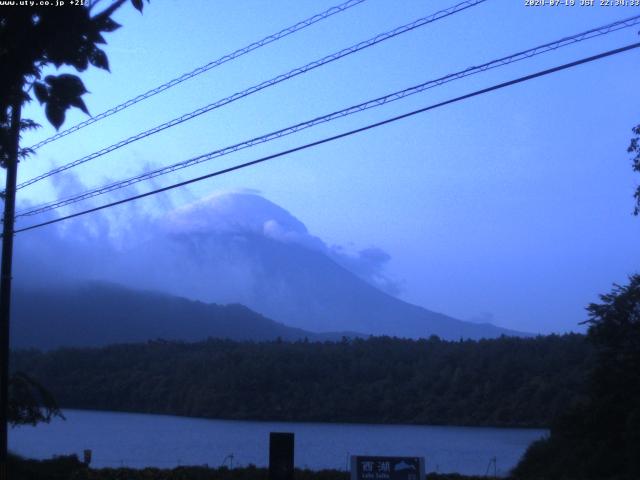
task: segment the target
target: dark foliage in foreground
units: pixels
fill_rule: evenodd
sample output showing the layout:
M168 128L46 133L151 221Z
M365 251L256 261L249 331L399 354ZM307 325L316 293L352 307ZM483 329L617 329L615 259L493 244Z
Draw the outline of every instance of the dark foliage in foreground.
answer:
M42 76L47 67L71 67L80 72L86 71L90 65L105 70L109 70L108 55L99 47L106 43L104 35L112 32L121 26L110 17L124 4L126 0L116 0L103 10L97 13L88 5L68 5L63 8L54 8L46 2L32 2L28 5L6 5L0 8L0 82L0 167L5 168L12 162L10 153L18 139L12 135L11 120L25 103L32 100L32 94L44 108L47 119L57 130L64 122L67 110L74 107L88 114L88 110L82 97L88 92L80 78L70 73ZM34 129L40 126L27 118L19 121L19 131ZM142 13L143 0L131 0L131 4ZM19 157L23 158L32 153L31 149L18 149ZM96 6L98 2L86 2Z
M585 401L555 421L548 439L533 444L514 473L518 479L606 480L636 480L640 478L640 275L634 275L627 286L616 286L610 294L601 296L602 304L591 304L588 309L590 314L588 338L595 348L595 364L589 377L588 395Z
M219 340L190 344L157 341L144 344L121 345L97 349L63 349L51 352L23 351L14 353L13 365L42 381L63 407L170 414L216 418L269 420L515 426L547 426L554 417L579 400L591 351L581 335L528 338L505 338L479 341L445 342L435 338L417 341L381 337L337 343L241 343Z
M634 171L640 173L640 123L632 129L634 136L631 140L630 144L628 148L628 152L634 154L634 158L632 160L632 167ZM640 184L636 189L634 194L635 202L634 215L640 215Z
M11 457L10 470L11 478L15 480L141 480L268 480L268 469L250 466L241 468L230 469L222 467L216 469L205 467L179 467L171 469L143 468L145 469L115 468L92 469L79 462L76 456L58 457L52 460L40 461L23 459L15 456ZM332 470L313 471L296 469L295 474L295 480L349 480L349 473L344 471ZM468 476L440 474L427 474L425 480L472 480L482 478Z
M29 376L21 372L14 372L10 379L9 384L8 421L12 426L21 425L35 425L41 422L49 423L54 417L59 417L64 418L53 396L41 385Z

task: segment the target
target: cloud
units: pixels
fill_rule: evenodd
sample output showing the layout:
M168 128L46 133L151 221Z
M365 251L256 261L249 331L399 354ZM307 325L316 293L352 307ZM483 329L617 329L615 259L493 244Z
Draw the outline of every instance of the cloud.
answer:
M170 212L163 221L168 232L175 234L207 234L211 235L232 234L242 235L247 234L261 235L285 243L296 243L312 249L326 252L327 248L323 241L309 233L305 225L286 210L254 192L240 191L228 191L214 194Z
M311 235L305 225L288 211L253 191L228 191L214 194L183 207L171 211L164 219L166 230L174 234L206 234L210 235L231 234L239 235L248 234L260 235L284 243L297 244L325 254L344 267L385 292L396 295L401 291L399 283L392 280L384 273L391 256L379 247L370 247L351 254L343 246L335 245L329 246L317 236Z
M352 272L364 279L378 288L392 295L397 296L402 292L401 284L398 282L389 278L385 272L386 266L392 257L385 251L377 247L371 247L361 250L354 254L347 254L341 246L333 246L330 251L330 257Z
M96 279L120 283L134 287L159 290L204 301L246 303L260 287L256 284L266 279L263 265L247 244L252 237L262 238L286 245L297 245L325 255L371 284L395 296L400 290L399 284L388 277L385 270L391 256L381 249L372 246L352 253L342 246L329 246L320 238L311 234L303 222L288 211L263 197L258 191L235 190L215 193L177 208L171 208L167 214L153 215L133 203L28 232L19 235L16 242L16 277L19 283L53 284L68 280ZM67 193L81 190L79 181L72 174L59 179L56 185ZM169 206L166 199L158 206L163 210ZM50 212L46 218L55 218Z

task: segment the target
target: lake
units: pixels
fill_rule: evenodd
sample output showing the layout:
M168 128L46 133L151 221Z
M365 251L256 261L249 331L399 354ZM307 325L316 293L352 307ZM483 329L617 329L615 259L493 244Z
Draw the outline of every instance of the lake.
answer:
M530 443L546 435L547 430L468 427L304 423L211 420L170 416L93 411L64 410L67 421L57 420L47 425L14 428L10 432L10 450L27 457L43 459L56 455L76 453L81 459L84 448L93 450L92 467L140 467L153 466L169 468L179 465L206 465L217 467L224 463L228 466L267 465L269 432L293 432L295 436L295 467L314 469L348 469L347 459L350 454L425 456L427 471L450 472L484 475L492 459L496 459L497 473L504 474L515 465ZM495 468L492 464L489 470L492 474Z

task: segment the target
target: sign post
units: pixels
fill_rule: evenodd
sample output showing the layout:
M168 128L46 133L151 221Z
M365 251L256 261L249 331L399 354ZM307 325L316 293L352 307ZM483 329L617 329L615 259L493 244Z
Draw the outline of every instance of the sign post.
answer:
M269 480L294 480L294 434L290 433L270 432L269 459L269 472L268 476Z
M351 480L424 480L425 476L425 462L423 457L399 457L377 456L351 456Z

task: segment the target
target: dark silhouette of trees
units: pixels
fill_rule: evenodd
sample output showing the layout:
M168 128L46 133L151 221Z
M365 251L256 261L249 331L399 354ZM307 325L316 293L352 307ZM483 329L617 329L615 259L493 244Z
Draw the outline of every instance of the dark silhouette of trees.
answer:
M31 400L47 398L35 393L42 393L28 377L14 377L10 387L9 368L9 328L16 185L18 162L32 152L20 146L21 131L38 127L33 121L21 118L21 111L24 104L32 99L32 95L44 106L46 117L57 130L63 124L67 109L74 107L89 113L82 97L88 92L79 76L67 73L42 76L48 67L71 66L81 73L91 65L105 70L109 68L107 54L98 46L106 43L103 34L116 30L119 26L110 16L128 0L117 0L97 14L94 8L101 2L87 0L87 4L58 6L53 2L35 2L31 5L0 6L0 166L6 169L6 187L1 195L4 201L1 269L0 274L0 480L7 479L7 427L10 410L19 418L29 418L36 421L48 418L52 410L35 410ZM143 8L143 0L131 0L132 5L140 12ZM19 396L10 400L9 392ZM20 405L20 401L28 402Z
M635 136L631 140L628 150L629 153L634 153L635 155L632 161L632 167L634 171L640 173L640 124L631 129ZM635 202L634 215L640 215L640 184L636 190L634 194Z
M8 420L11 425L35 425L41 422L47 423L55 417L64 418L52 394L38 382L25 373L17 372L11 376L9 388L9 407Z
M434 337L428 340L408 340L383 337L349 340L334 343L294 342L241 343L215 339L193 344L160 341L84 349L62 349L45 353L29 350L14 353L13 365L45 381L63 407L144 412L233 419L515 426L547 426L550 420L579 400L590 360L590 348L581 334L532 338L504 338L478 341L446 342Z
M42 79L43 70L48 67L70 66L83 73L90 65L109 71L108 55L98 46L106 43L103 35L121 27L110 16L127 1L119 0L95 15L91 7L99 2L88 2L90 6L66 7L43 6L37 1L34 6L3 6L0 10L0 115L0 164L6 169L15 138L11 135L11 118L22 105L32 99L32 94L44 107L47 118L57 129L63 124L66 111L73 106L89 114L82 96L88 92L79 76L70 74L48 75ZM32 121L21 119L20 130L37 127ZM142 12L143 6L142 0L131 0L133 6ZM23 148L19 153L23 157L30 153Z
M630 276L628 286L615 285L610 293L601 295L601 303L588 305L589 318L585 323L589 325L588 339L595 349L595 363L589 374L588 393L586 401L573 408L555 420L548 439L534 443L528 450L523 459L514 471L516 479L554 479L571 480L586 479L637 480L640 476L640 273ZM631 162L633 170L640 173L640 124L631 129L634 134L627 151L635 155ZM640 185L634 194L635 200L634 215L640 215Z
M640 478L640 275L633 275L626 286L615 286L610 294L601 295L601 303L589 305L588 338L595 351L595 363L589 377L587 400L559 418L554 424L549 438L533 445L515 471L516 479L603 479L630 480Z

